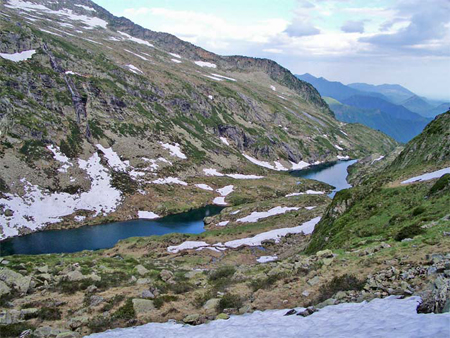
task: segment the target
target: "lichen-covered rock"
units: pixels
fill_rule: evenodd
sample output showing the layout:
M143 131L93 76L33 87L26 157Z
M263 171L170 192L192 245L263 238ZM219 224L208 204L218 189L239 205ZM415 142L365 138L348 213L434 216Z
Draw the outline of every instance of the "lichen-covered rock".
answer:
M155 308L154 304L152 300L144 299L133 299L132 301L134 310L137 316L142 315L148 314L154 310Z

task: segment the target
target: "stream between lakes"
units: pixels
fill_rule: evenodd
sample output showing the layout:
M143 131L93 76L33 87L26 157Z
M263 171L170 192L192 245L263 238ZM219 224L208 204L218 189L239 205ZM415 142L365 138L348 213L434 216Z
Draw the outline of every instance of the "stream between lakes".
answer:
M4 256L16 254L33 254L68 253L86 250L93 250L111 248L120 240L132 237L159 235L174 233L184 233L197 234L204 231L204 225L203 218L219 214L223 207L212 205L178 214L171 215L154 220L135 220L123 222L117 222L92 226L85 226L75 229L43 231L9 239L0 243L0 256ZM313 166L307 169L291 172L292 176L318 180L337 187L329 196L333 197L337 191L351 187L347 182L347 168L357 160L341 161Z

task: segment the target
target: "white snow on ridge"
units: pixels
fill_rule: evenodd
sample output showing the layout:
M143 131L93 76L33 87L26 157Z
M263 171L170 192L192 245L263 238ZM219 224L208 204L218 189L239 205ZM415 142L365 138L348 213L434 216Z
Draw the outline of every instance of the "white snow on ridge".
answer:
M171 61L175 63L179 63L178 64L183 62L177 59L173 59L172 57Z
M224 76L219 74L211 73L212 76L218 78L220 78L228 80L235 82L237 81L236 79Z
M449 167L447 168L446 168L429 173L414 177L411 178L401 182L401 184L406 184L416 182L431 180L437 178L438 178L446 174L450 174L450 167Z
M278 206L264 212L253 212L249 215L240 219L237 219L236 223L237 222L248 223L252 223L256 222L261 219L281 214L283 214L290 211L298 210L301 208L297 207L284 207Z
M184 337L207 338L213 337L228 338L260 337L296 338L300 337L317 338L345 338L349 337L364 338L403 338L408 337L413 338L450 337L450 314L418 314L416 309L422 300L418 297L411 297L403 299L398 299L394 295L383 299L375 299L369 302L353 303L344 303L337 305L325 307L319 311L307 317L297 316L285 316L286 312L291 309L278 310L256 311L250 314L240 315L232 315L229 320L216 320L203 325L194 326L172 323L151 323L131 328L117 329L91 335L86 338L142 338L153 337L176 338ZM305 308L295 308L300 311Z
M125 66L128 67L130 71L136 74L143 74L143 73L140 69L135 66L131 64L129 64Z
M182 57L178 54L174 53L169 53L170 55L176 58L180 58Z
M220 139L222 142L223 143L228 146L230 146L229 142L228 141L225 137L220 137Z
M216 68L217 68L217 65L214 64L209 62L199 61L195 61L194 63L199 66L201 67Z
M73 166L74 165L70 162L68 157L61 153L59 147L52 145L47 146L47 147L53 154L55 159L59 162L63 164L58 170L59 172L66 173L69 167Z
M97 17L91 17L74 13L72 10L66 9L56 11L42 5L38 5L30 2L18 0L8 0L8 4L4 6L9 8L18 9L29 12L33 12L33 14L40 14L36 12L42 12L53 15L63 16L67 19L74 21L80 21L87 26L86 29L92 29L96 27L100 27L106 29L108 23L104 20Z
M128 40L135 42L139 44L145 45L149 47L154 47L154 45L153 45L147 41L137 38L134 37L126 33L119 31L118 32L118 33L125 37Z
M284 167L282 163L278 161L274 161L274 165L266 161L262 161L255 158L246 154L242 155L251 162L259 166L269 169L277 171L299 170L303 169L310 166L310 164L304 161L300 161L299 163L295 163L291 161L290 162L292 166L291 169Z
M183 153L182 152L179 144L177 143L173 144L175 145L160 142L160 143L162 146L164 148L170 151L171 155L177 157L181 159L187 159L186 155Z
M384 159L385 156L381 155L381 156L373 160L371 163L372 164L375 162L379 161L383 159Z
M28 51L24 51L16 53L10 54L4 53L0 53L0 57L14 62L18 62L27 60L31 58L36 52L36 50L26 50ZM53 33L51 34L55 34L57 33Z
M13 216L7 217L4 215L0 215L0 222L3 226L3 233L0 237L2 239L18 235L18 229L22 227L28 228L32 230L36 230L49 223L57 223L62 221L62 217L67 216L78 210L88 210L93 212L94 216L101 214L106 215L114 211L121 202L122 196L120 191L111 186L111 178L107 169L101 165L100 158L96 152L87 161L79 159L78 162L80 168L86 171L91 180L91 187L89 191L73 195L66 193L49 193L48 191L42 190L36 185L31 184L24 179L20 180L24 185L25 195L21 197L11 194L6 194L6 198L0 200L0 204L4 204L6 208L14 211Z
M75 6L82 8L86 10L95 12L97 11L93 8L83 5L75 4Z
M141 219L155 219L160 218L160 216L152 212L144 211L138 211L138 218Z

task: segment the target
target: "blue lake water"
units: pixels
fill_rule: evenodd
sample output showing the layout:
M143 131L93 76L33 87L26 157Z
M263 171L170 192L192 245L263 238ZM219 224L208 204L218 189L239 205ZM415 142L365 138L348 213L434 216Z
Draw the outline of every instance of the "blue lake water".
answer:
M347 169L349 166L357 162L357 160L350 160L346 161L340 161L312 166L306 169L294 171L290 172L292 176L306 178L324 182L329 184L335 187L333 191L329 196L333 198L337 191L344 189L350 188L351 186L347 181L347 175L348 177Z
M216 215L224 208L212 205L197 209L187 212L168 216L154 220L137 220L122 222L117 222L92 226L85 226L77 229L57 230L38 232L0 242L0 256L16 254L70 253L85 250L93 250L109 248L114 246L119 240L131 237L137 237L157 235L162 235L170 233L186 233L197 234L204 231L204 224L203 219L208 216Z

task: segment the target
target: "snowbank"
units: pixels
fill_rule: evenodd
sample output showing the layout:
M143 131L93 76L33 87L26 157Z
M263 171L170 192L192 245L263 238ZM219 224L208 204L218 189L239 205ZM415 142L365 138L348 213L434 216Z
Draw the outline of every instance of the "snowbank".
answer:
M218 67L214 64L209 62L199 61L198 61L193 62L197 65L201 67L216 68Z
M187 159L187 156L182 152L179 144L177 143L172 144L164 143L160 142L160 143L162 146L164 148L170 151L171 155L177 157L181 159Z
M16 53L10 54L4 53L0 53L0 56L5 59L15 62L18 62L26 60L32 58L32 57L36 52L36 50L26 50L28 51L24 51Z
M228 320L217 320L203 325L193 326L171 323L151 323L133 328L117 329L91 335L89 338L136 338L159 337L171 338L190 337L201 338L218 337L225 338L248 337L267 337L290 338L307 337L322 338L326 337L341 338L353 337L376 338L382 337L386 338L417 337L450 337L450 314L417 314L416 309L420 301L420 297L412 297L404 299L398 299L393 296L382 299L375 299L370 302L354 303L346 303L333 306L328 306L307 317L295 316L283 316L289 309L281 310L257 311L253 313L239 316L233 316Z
M286 213L287 212L301 209L298 207L284 207L278 206L264 212L253 212L249 215L240 219L237 220L237 222L248 223L252 223L256 222L260 219L266 218L277 215Z
M160 216L152 212L144 211L138 211L138 218L143 219L155 219L160 218Z
M290 197L303 195L307 194L308 195L318 195L326 193L322 191L307 190L308 191L304 192L294 193L288 194L284 197Z
M419 176L413 177L407 180L401 182L401 184L405 184L422 181L425 181L433 179L438 178L446 174L450 174L450 167L448 167L440 170L425 174Z

